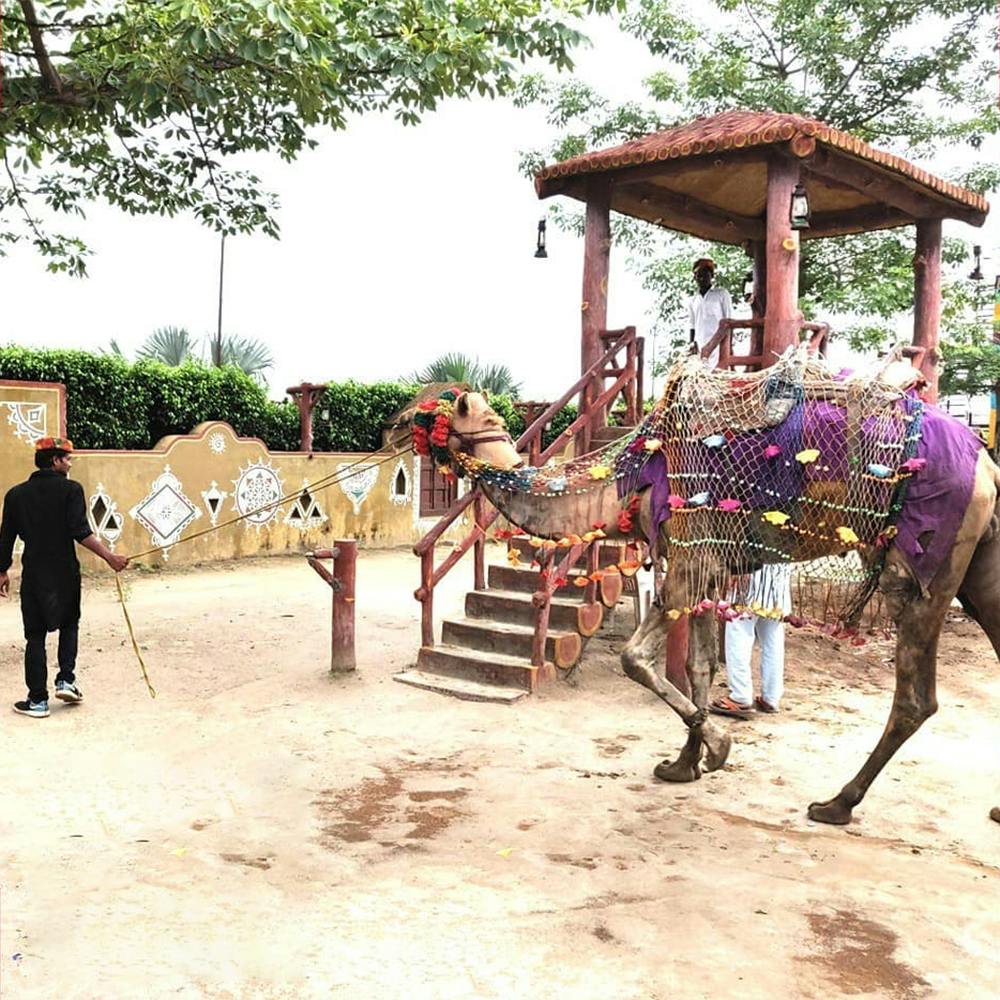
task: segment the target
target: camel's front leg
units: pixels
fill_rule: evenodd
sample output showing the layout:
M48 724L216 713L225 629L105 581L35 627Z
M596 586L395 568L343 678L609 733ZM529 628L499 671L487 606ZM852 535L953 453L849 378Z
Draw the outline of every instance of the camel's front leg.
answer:
M653 609L626 645L622 653L623 668L627 676L651 690L671 707L682 718L689 728L688 739L676 761L662 761L654 770L655 776L664 781L683 782L697 780L700 776L699 764L703 742L708 748L712 769L722 766L728 754L730 744L729 737L717 730L707 718L705 704L697 705L659 675L657 667L664 661L666 638L671 623L661 611Z

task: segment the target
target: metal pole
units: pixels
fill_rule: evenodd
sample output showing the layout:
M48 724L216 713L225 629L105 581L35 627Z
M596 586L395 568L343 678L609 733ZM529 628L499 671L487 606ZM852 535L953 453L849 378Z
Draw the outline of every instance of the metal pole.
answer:
M213 364L218 367L222 365L222 327L224 272L225 244L226 235L222 233L220 244L220 256L218 290L218 310L216 339L213 348Z

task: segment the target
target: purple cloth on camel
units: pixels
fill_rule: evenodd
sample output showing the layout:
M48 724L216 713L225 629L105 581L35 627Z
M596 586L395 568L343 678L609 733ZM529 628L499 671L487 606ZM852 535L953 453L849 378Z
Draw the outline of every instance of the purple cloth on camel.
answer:
M925 404L916 457L926 459L926 466L909 480L902 511L898 520L896 544L902 551L922 588L926 588L947 559L953 547L958 530L971 499L976 465L983 443L971 430L935 406ZM934 532L924 547L920 542L920 534Z
M895 541L924 590L948 557L972 494L975 467L983 443L971 430L935 406L925 403L915 458L926 459L926 466L909 479L902 511L896 523L898 533ZM672 515L668 500L670 493L664 454L657 451L642 467L637 477L629 480L628 487L637 491L647 487L651 489L651 544L655 545L661 523ZM774 441L783 446L783 453L788 455L795 429L786 422L771 430L740 436L732 442L734 448L746 448L759 456L765 444ZM794 465L790 470L782 464L773 472L771 482L784 496L793 497L800 491L802 470ZM844 412L836 407L822 404L806 416L806 421L827 420L835 426L844 423ZM843 461L830 456L830 478L844 475ZM762 509L773 504L755 496L751 505ZM926 545L921 545L920 536L928 532L934 533L925 538ZM713 503L722 497L713 497Z

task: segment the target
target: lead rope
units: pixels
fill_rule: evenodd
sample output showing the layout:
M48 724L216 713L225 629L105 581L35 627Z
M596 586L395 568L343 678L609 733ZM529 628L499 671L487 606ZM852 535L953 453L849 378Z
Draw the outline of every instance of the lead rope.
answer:
M385 450L385 446L367 455L308 486L280 497L261 506L222 523L194 533L167 545L156 546L128 557L131 561L195 539L237 523L249 517L278 506L290 500L297 499L307 492L311 494L317 493L350 477L357 466L369 460ZM119 573L115 573L115 579L118 596L131 642L150 696L155 699L156 691L152 685L134 631ZM385 457L374 463L377 467L387 463L399 453L395 449Z

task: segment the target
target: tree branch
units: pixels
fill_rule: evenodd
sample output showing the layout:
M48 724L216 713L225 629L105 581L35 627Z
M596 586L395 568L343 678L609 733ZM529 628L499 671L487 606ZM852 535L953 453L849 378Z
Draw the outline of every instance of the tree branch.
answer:
M12 191L24 217L35 236L37 241L41 242L45 242L45 235L40 231L34 218L28 210L16 180L11 169L6 152L3 157L6 172L10 182Z
M59 96L63 94L63 82L51 61L43 39L41 27L38 22L33 0L19 0L21 8L25 16L25 21L32 44L34 54L41 76L50 90Z

